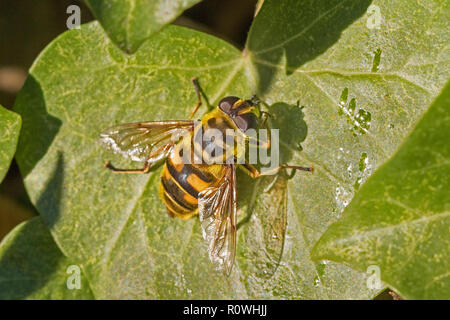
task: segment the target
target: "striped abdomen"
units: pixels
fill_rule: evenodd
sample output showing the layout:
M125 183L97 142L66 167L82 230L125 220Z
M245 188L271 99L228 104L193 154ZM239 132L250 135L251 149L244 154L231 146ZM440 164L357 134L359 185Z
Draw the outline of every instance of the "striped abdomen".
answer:
M161 176L160 195L166 206L169 215L173 217L175 216L184 219L190 218L193 215L198 213L198 193L202 191L215 183L220 175L222 169L221 165L183 164L180 157L180 147L178 144L166 161Z
M183 140L177 144L167 159L162 172L160 188L160 195L166 206L170 216L175 216L184 219L190 218L193 215L198 213L198 193L213 185L221 178L224 172L224 166L221 164L206 164L212 162L205 160L215 158L215 154L207 155L206 149L217 146L222 149L223 158L219 156L217 160L225 160L227 154L223 147L226 143L225 138L227 129L235 129L231 121L223 112L217 108L204 116L201 123L197 124L196 129L190 134L189 139ZM202 134L210 129L216 129L223 133L223 141L203 139L193 135ZM184 164L182 160L183 154L183 149L190 150L189 163ZM203 164L196 164L194 158L194 153L198 159L203 160ZM182 147L187 144L190 144L190 148Z

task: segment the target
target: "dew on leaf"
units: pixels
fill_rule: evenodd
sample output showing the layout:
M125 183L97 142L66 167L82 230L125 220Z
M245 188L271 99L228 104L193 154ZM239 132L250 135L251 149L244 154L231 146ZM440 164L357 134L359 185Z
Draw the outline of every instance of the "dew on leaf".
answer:
M367 153L363 152L360 159L359 164L359 171L362 172L366 169L368 162Z
M349 164L348 168L347 166L347 172L350 178L352 177L352 164Z
M321 277L317 276L314 278L313 285L314 287L318 287L320 284L320 278Z
M324 276L325 266L326 268L326 263L324 262L319 262L316 267L319 277L323 277Z
M371 122L371 112L367 111L362 108L358 108L356 98L353 97L347 105L346 104L348 97L348 88L345 88L342 92L339 100L338 111L338 115L346 115L347 121L351 126L350 130L353 136L356 136L367 133L370 128Z
M381 56L381 49L378 48L375 52L374 59L373 57L373 62L371 72L377 72L379 67Z
M338 160L342 159L343 156L341 155L346 154L348 154L348 151L345 151L344 148L340 147L339 149L339 153L337 154L337 158Z
M353 184L354 189L358 189L360 187L362 180L362 178L361 177L357 177L357 179L355 181L354 186Z
M344 88L341 94L340 99L340 105L343 106L347 103L348 95L348 88Z
M364 129L367 131L370 127L371 117L371 113L363 109L359 109L357 114L356 117L355 117L358 123L360 128Z
M319 261L316 265L317 276L313 279L314 283L313 282L314 287L315 287L319 286L321 282L321 278L323 277L325 273L325 269L327 262L326 260L321 260L323 261Z
M357 179L355 180L354 187L356 189L358 189L364 180L371 174L371 170L372 166L370 164L369 166L369 161L368 156L366 152L363 152L360 158L358 167L359 171Z
M353 196L353 194L345 189L339 183L335 190L335 199L337 207L338 214L338 218L339 217L341 213L349 203Z
M356 99L354 98L353 97L350 101L348 108L348 112L351 114L355 114L354 113L356 109Z

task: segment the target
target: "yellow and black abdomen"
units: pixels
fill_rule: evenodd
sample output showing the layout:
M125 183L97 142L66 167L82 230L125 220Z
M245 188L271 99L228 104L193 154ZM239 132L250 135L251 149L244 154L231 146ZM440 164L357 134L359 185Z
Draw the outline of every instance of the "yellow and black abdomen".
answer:
M191 133L188 139L184 138L174 148L166 160L161 176L160 195L166 206L169 216L187 219L198 213L198 194L207 188L214 185L224 175L224 168L223 164L218 163L207 164L204 162L200 164L194 163L194 152L198 159L211 159L211 156L203 152L210 144L217 145L218 141L213 140L207 141L199 137L194 138L194 132ZM235 127L223 112L216 108L216 109L205 115L202 119L201 123L196 126L196 134L205 132L209 129L216 129L221 131L224 138L226 135L226 129L235 129ZM190 163L183 163L183 150L190 150ZM225 149L220 153L226 157ZM226 141L221 141L222 149L225 142ZM219 156L217 160L226 160ZM185 147L190 143L190 148Z
M215 183L222 168L221 165L185 164L181 160L180 154L181 146L177 145L167 159L163 168L159 192L162 199L166 206L169 216L176 217L183 219L187 219L198 213L198 194Z

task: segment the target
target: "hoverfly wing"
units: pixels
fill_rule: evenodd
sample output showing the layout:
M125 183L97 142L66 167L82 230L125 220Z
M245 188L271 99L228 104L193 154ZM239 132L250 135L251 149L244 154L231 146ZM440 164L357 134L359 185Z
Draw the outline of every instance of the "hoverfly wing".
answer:
M237 213L236 204L236 182L235 165L231 164L225 166L225 172L221 180L214 186L206 189L200 193L198 198L199 212L199 216L202 228L202 234L208 246L209 257L216 269L223 271L226 275L230 274L234 263L236 248L236 217Z
M119 154L134 161L146 161L148 156L152 153L158 150L168 150L168 147L176 143L175 139L179 138L188 131L192 131L194 127L193 121L188 120L184 121L158 121L140 122L121 124L107 129L100 134L100 141L106 148L110 149Z

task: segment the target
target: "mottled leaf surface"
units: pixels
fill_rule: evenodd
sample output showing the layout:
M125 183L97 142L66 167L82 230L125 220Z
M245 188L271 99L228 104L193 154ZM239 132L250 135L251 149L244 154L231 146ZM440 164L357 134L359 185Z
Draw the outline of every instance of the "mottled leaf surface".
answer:
M281 234L278 229L271 233L254 230L253 223L243 223L239 237L241 251L231 277L226 279L214 271L209 260L197 218L187 221L169 218L157 192L160 169L147 175L118 175L102 168L106 160L112 160L115 165L123 167L141 165L115 156L100 146L98 136L103 129L117 123L153 119L185 119L197 100L189 78L197 76L210 102L215 103L223 96L232 94L248 97L253 90L240 52L221 40L179 27L168 27L148 42L133 56L126 55L112 44L96 22L75 31L63 34L46 49L34 66L15 107L29 122L20 143L18 158L30 196L65 255L79 261L91 282L91 287L96 297L105 298L236 298L259 297L327 297L314 290L314 274L306 275L300 270L293 275L289 269L293 260L303 266L305 262L299 262L296 250L289 252L290 257L279 276L266 278L268 274L276 272L283 243L266 237ZM261 206L262 213L254 212L265 225L261 229L268 230L268 221L289 219L287 207L281 205L287 201L283 193L287 183L282 178L271 192L277 194L281 207L261 197L262 190L270 181L263 181L256 191L253 183L240 185L241 196L239 217L243 219L249 215L245 208ZM348 292L335 291L335 297L369 296L362 282L348 285ZM43 152L25 152L45 123L49 129L39 137ZM244 256L259 258L257 274L248 266ZM246 192L256 193L253 199L241 199ZM290 234L296 234L296 227L291 225ZM42 120L36 123L31 120L37 115ZM294 239L296 249L303 246ZM267 238L261 244L258 237ZM272 217L268 220L263 217L267 214ZM302 259L309 261L306 254Z
M349 5L320 2L306 2L266 0L256 18L243 54L221 40L179 27L169 26L144 43L134 55L127 55L113 45L96 22L64 34L54 41L37 60L15 106L28 124L21 137L17 158L29 194L64 254L81 262L96 298L280 298L330 299L371 298L376 292L367 288L365 274L331 261L312 262L309 251L328 226L339 218L341 212L372 171L391 156L443 86L448 73L445 54L445 3L427 1L425 7L412 2L393 11L384 1L375 2L381 9L383 25L380 29L368 29L368 3L343 1ZM225 95L249 97L256 92L263 98L273 116L269 125L280 129L281 160L292 164L315 165L315 174L298 173L290 181L284 174L255 181L238 174L238 251L234 270L228 279L214 272L208 258L198 219L183 221L168 218L157 194L160 168L147 175L115 175L103 168L104 161L111 160L118 167L141 166L101 149L96 140L100 131L112 125L130 121L186 118L197 100L189 78L198 77L203 90L212 106ZM320 35L328 29L321 25L333 26L333 35L321 40ZM289 58L290 52L303 52L307 46L308 52L304 58ZM284 21L285 16L297 21L291 25ZM30 147L38 139L40 148ZM419 23L414 15L424 16ZM376 66L372 65L379 48ZM285 50L287 44L295 49ZM30 121L37 116L41 121Z
M147 175L117 175L103 168L106 159L121 167L141 166L141 164L124 159L102 148L98 140L101 131L115 124L142 120L175 119L186 119L196 102L195 92L190 79L196 75L211 103L226 95L233 94L248 96L250 91L244 72L240 68L242 62L240 52L221 40L183 28L170 26L145 43L134 55L127 55L113 45L98 23L91 23L77 30L66 32L47 47L34 66L14 108L28 120L17 158L30 196L65 255L79 260L91 283L91 288L97 298L203 298L248 297L237 271L227 280L214 271L209 260L197 218L187 221L169 218L158 194L160 169ZM38 137L41 152L36 152L29 144Z
M2 181L7 172L16 149L21 126L21 118L19 115L0 106L0 182Z
M98 0L85 0L94 15L100 22L110 37L119 47L128 52L135 52L144 41L167 24L171 22L185 10L202 0Z
M313 256L318 259L329 259L347 264L361 270L365 270L372 265L379 266L381 278L403 297L413 299L450 299L450 241L449 237L450 219L450 147L448 141L450 134L450 84L443 91L393 157L373 174L344 212L342 218L328 229L313 249Z
M315 243L330 224L339 218L343 210L375 168L389 159L428 108L449 77L448 26L449 16L448 3L444 1L410 1L400 4L384 1L305 1L298 8L295 1L277 1L265 0L251 28L247 45L247 54L253 68L251 73L256 80L261 95L269 105L282 102L292 105L299 101L303 114L304 127L299 120L292 120L283 127L300 142L305 134L301 153L294 138L286 147L287 136L280 144L292 153L285 153L290 163L314 165L315 173L311 176L299 173L287 184L288 202L287 232L283 258L287 258L290 253L298 259L292 264L317 280L315 292L322 290L332 298L337 278L347 276L351 279L366 279L366 275L358 275L331 262L321 261L325 266L310 262L309 253ZM292 251L289 247L302 242L303 246ZM293 237L289 238L289 229L296 225ZM281 274L284 266L282 262L276 274ZM288 119L297 119L291 114ZM290 221L289 212L294 213Z
M67 284L68 278L71 285L77 283L68 277L75 275L70 268L67 274L68 267L76 265L72 260L65 257L61 252L40 217L35 217L30 220L22 223L13 229L0 244L0 299L37 299L41 300L48 299L93 299L86 276L80 271L80 289L73 287L68 288Z

